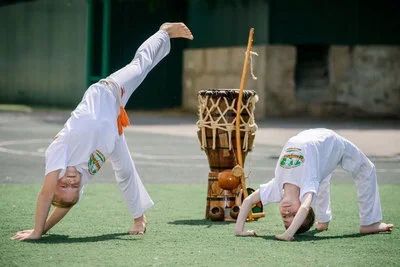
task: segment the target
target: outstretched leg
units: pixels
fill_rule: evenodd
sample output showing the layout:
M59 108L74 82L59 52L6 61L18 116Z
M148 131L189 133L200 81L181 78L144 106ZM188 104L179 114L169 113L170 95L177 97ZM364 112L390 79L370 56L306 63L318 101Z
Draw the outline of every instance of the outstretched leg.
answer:
M137 172L129 151L124 135L122 135L120 139L117 140L115 147L110 159L115 174L116 180L134 220L133 224L129 231L130 234L144 234L146 227L146 220L144 215L145 211L154 205L154 204L143 185Z
M393 224L387 224L382 222L382 213L375 166L367 157L364 153L359 150L353 143L343 138L343 141L345 146L344 153L341 164L343 168L351 173L357 189L360 223L360 233L365 234L384 232L390 232L393 228Z
M170 38L180 38L193 39L193 35L184 23L164 23L157 32L150 37L138 48L132 61L126 66L112 74L107 78L105 80L122 91L121 105L125 106L131 95L143 81L147 75L170 51Z

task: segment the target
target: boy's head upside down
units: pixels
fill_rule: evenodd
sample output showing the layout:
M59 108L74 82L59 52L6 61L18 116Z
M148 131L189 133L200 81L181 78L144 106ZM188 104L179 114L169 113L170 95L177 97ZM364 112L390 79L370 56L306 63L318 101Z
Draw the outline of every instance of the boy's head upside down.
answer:
M290 197L293 195L288 194L284 194L284 196L279 203L279 211L283 221L285 229L288 229L291 224L301 205L300 199L297 197ZM296 232L296 234L300 234L305 232L309 230L313 225L315 221L315 215L313 209L310 207L308 214L303 223L300 227ZM297 186L290 184L284 184L284 188L289 191L293 190L294 191L299 190Z
M56 185L56 188L52 202L52 205L61 208L69 208L73 206L78 202L79 198L80 191L81 185L81 175L75 167L68 166L63 177L59 178Z

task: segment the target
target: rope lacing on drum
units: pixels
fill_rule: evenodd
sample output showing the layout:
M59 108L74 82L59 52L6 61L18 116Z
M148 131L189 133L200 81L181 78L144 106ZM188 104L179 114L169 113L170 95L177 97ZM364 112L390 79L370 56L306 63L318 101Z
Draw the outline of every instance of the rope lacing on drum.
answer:
M221 97L215 100L211 97L207 96L204 98L198 95L199 105L199 118L197 125L201 132L201 149L204 150L207 145L206 134L206 128L211 129L213 134L212 145L212 149L215 149L216 145L216 139L217 129L228 132L229 150L232 150L232 133L235 129L236 117L230 123L226 118L226 113L230 111L236 113L236 104L235 106L236 98L230 105L227 97ZM240 113L246 111L249 116L248 121L244 121L244 117L240 117L240 131L245 133L243 141L242 148L245 152L249 150L249 135L253 133L257 130L257 125L255 124L254 113L255 104L258 100L257 96L248 98L242 107ZM224 101L226 108L223 112L219 105L220 101ZM214 119L212 115L217 115L218 116Z

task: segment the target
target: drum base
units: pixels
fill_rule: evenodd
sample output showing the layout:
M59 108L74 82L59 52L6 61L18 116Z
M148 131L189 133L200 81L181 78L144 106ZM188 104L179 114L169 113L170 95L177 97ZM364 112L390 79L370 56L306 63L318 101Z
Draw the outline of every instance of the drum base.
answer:
M243 198L241 191L241 184L236 188L232 190L225 190L219 187L218 182L218 172L209 172L208 180L207 201L206 200L205 218L214 221L220 221L235 222L237 218ZM252 219L247 218L247 221L255 221L260 218L265 217L265 213L260 202L252 208ZM253 190L255 189L247 188L248 195L255 191Z
M214 221L236 221L236 218L232 218L230 215L231 213L231 209L236 206L238 193L240 191L239 187L232 190L225 190L219 187L218 182L218 172L209 172L208 183L208 189L206 207L205 214L205 218Z

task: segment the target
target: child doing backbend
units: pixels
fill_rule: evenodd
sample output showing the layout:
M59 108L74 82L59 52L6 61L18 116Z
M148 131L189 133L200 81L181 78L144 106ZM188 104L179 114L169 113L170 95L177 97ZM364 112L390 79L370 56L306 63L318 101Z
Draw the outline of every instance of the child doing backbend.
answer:
M255 235L254 231L244 229L245 220L253 204L261 202L265 205L269 203L279 203L279 209L286 231L282 234L276 235L276 239L288 241L292 240L295 234L308 231L314 223L316 217L316 229L320 231L327 230L331 219L330 194L330 181L334 170L338 165L351 174L357 189L360 224L360 233L366 234L392 231L393 225L382 222L382 214L375 167L373 163L352 143L331 130L325 129L311 129L302 132L289 139L282 151L275 169L275 178L263 185L244 200L235 227L235 234L239 236L250 236Z

